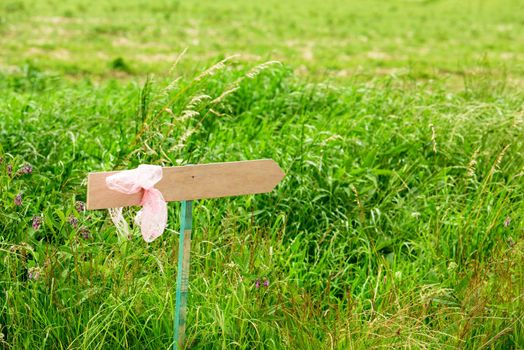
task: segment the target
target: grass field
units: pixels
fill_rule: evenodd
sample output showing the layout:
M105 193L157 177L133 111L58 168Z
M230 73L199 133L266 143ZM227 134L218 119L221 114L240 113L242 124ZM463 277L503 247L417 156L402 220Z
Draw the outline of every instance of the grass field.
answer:
M354 349L393 348L428 349L524 349L524 2L516 0L450 1L276 1L255 2L224 0L191 2L173 1L4 1L0 3L0 349L171 349L180 204L170 203L168 230L156 241L147 245L137 234L130 239L119 239L106 211L84 211L87 172L131 168L141 164L179 165L263 158L274 158L288 175L272 194L195 202L187 338L188 349Z

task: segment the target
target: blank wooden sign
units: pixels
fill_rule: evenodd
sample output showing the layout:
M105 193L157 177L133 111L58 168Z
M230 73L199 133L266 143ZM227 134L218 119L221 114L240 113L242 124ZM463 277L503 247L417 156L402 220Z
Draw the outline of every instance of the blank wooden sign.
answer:
M164 198L167 202L174 201L182 201L262 193L269 192L281 181L285 174L275 161L269 159L262 160L216 163L163 168L163 175L162 180L154 186L162 192ZM87 199L87 209L101 209L139 205L142 197L142 192L129 195L108 189L105 178L118 172L112 172L97 172L88 174Z

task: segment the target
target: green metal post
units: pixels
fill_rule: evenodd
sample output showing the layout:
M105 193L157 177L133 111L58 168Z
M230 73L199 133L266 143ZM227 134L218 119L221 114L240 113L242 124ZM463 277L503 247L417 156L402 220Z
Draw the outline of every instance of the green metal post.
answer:
M186 312L188 288L189 265L190 259L191 234L192 226L192 201L182 201L181 218L181 222L179 242L178 267L177 276L176 303L174 326L174 339L173 350L180 350L184 348L186 321Z

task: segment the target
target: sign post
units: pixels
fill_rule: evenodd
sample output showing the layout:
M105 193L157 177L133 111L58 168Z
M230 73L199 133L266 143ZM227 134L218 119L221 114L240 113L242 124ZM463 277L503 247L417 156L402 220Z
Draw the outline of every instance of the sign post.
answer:
M275 161L269 159L184 166L178 167L166 167L162 169L162 178L154 187L159 190L166 201L182 201L178 260L175 315L174 316L174 337L173 350L183 349L185 336L189 269L192 222L192 200L264 193L269 192L281 181L285 174ZM143 195L143 191L131 194L126 194L109 189L106 183L106 178L119 172L93 172L88 175L87 204L87 209L103 209L137 205L141 203Z
M192 223L192 201L182 201L180 234L179 243L178 265L177 276L176 304L174 322L174 338L173 349L175 350L183 348L185 333L187 302L188 279L189 271L191 237Z

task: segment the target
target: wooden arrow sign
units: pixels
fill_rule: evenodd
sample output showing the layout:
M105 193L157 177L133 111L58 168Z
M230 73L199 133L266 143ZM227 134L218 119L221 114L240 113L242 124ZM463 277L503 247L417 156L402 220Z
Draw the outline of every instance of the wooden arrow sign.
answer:
M163 178L155 187L162 192L164 199L168 202L243 195L269 192L284 178L284 173L277 163L270 159L195 165L163 168ZM88 174L87 208L91 210L139 205L143 193L138 193L130 195L111 190L106 186L105 178L117 172L97 172Z

